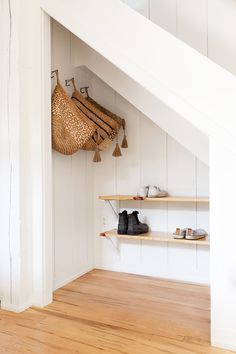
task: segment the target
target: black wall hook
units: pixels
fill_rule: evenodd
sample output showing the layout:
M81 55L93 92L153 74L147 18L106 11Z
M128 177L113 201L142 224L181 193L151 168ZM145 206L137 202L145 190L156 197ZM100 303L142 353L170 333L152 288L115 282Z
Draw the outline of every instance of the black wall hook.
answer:
M51 71L51 78L52 80L55 76L55 73L58 79L58 69L55 70Z
M89 86L84 86L86 87L81 87L80 90L81 93L83 94L87 93L86 94L88 98L89 96L88 92Z
M67 79L65 80L65 84L68 88L69 87L71 82L73 82L74 78L70 78L72 79Z
M73 76L71 79L67 79L65 80L65 84L68 88L70 85L71 82L75 91L76 91L76 89L75 80Z

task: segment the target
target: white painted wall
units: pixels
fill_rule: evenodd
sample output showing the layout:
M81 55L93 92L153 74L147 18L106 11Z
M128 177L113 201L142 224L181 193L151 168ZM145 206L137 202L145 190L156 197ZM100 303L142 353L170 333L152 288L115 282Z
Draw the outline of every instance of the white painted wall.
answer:
M1 214L1 251L0 289L1 307L17 312L22 311L33 304L40 306L48 304L52 300L51 261L52 250L51 243L51 215L52 211L50 194L51 190L51 159L51 136L50 125L44 123L50 112L50 54L49 17L43 14L38 2L10 0L1 0L0 5L1 28L0 32L1 86L0 112L1 150L1 176L0 187L1 197L0 206ZM29 14L26 22L25 14Z
M236 279L236 266L235 257L236 241L234 228L235 220L235 206L236 186L235 182L236 174L236 157L230 150L224 149L219 144L220 138L211 140L211 159L210 180L211 190L210 197L212 202L210 219L211 221L211 231L213 238L211 245L211 322L212 344L216 346L227 348L231 350L236 351Z
M93 200L92 152L80 151L71 156L65 156L53 150L53 230L54 252L54 289L59 287L93 268L93 212L92 208ZM73 76L80 85L88 84L88 75L84 69L75 69L72 64L71 55L71 33L55 21L52 21L52 69L59 69L61 83L70 96L74 89L65 86L65 79L69 79ZM52 79L52 88L54 88L56 82Z
M102 164L94 164L95 225L96 237L95 256L97 268L162 277L199 283L209 283L209 249L201 246L191 245L170 245L152 242L125 240L119 241L119 253L109 240L97 237L100 232L117 226L117 219L107 203L96 200L100 194L136 194L140 185L154 184L168 190L171 195L182 196L208 196L208 167L200 161L129 103L93 74L89 84L91 94L96 100L122 116L126 118L129 147L127 150L122 149L123 155L119 160L112 157L113 146L102 153ZM208 232L209 226L209 213L208 206L194 203L180 205L173 203L148 205L142 202L123 202L114 205L117 209L140 210L141 219L149 224L151 230L166 232L172 232L177 227L205 228ZM122 134L120 134L120 142L122 139ZM116 239L112 240L116 245Z
M168 190L171 195L196 196L209 196L208 179L208 167L201 162L167 134L96 76L92 75L90 83L90 91L95 99L125 118L127 122L129 149L123 151L124 156L117 160L111 157L112 148L102 154L103 163L99 165L94 165L95 220L96 236L102 231L116 226L117 222L116 218L108 205L103 202L95 200L97 196L103 194L136 194L140 185L155 184ZM201 283L209 283L209 249L204 247L187 245L186 246L159 244L141 241L119 241L119 253L110 241L96 237L96 267L111 270L128 272ZM148 205L138 202L123 202L114 206L118 209L139 209L142 220L148 223L151 229L164 232L171 232L177 227L201 227L209 231L209 212L208 207L200 204L188 204L182 205L174 204ZM160 13L163 8L162 3L154 2L151 7L148 1L134 1L133 4L135 9L157 21L159 16L164 20ZM172 17L165 21L167 27L172 21ZM132 4L132 0L127 3Z
M0 209L1 226L0 285L1 307L15 311L21 311L33 304L41 305L50 302L52 297L50 280L51 274L51 266L49 254L51 254L50 237L44 239L45 234L50 228L50 202L44 209L45 193L50 192L50 168L41 172L45 161L43 152L47 151L47 161L50 161L50 153L48 136L50 136L50 128L44 129L44 117L48 115L49 91L47 94L47 86L44 75L47 71L45 63L50 60L50 54L44 57L42 54L50 41L44 40L44 33L40 29L47 29L47 17L43 18L46 22L42 23L41 10L37 3L33 3L26 0L19 2L14 0L10 1L2 0L0 4L1 30L0 50L1 66L1 97L0 101L1 113L0 122L1 140L1 179L0 183L1 193ZM30 14L27 21L22 20L26 13ZM46 189L44 189L46 179L48 183ZM40 146L44 140L44 149Z
M210 187L211 211L210 216L211 232L211 326L212 344L218 346L236 350L236 334L235 330L236 326L235 318L236 310L235 306L236 290L235 244L234 223L234 202L236 194L235 187L236 163L236 156L226 146L220 134L210 141ZM147 12L147 8L151 9L149 18L171 33L176 35L220 65L236 75L236 46L235 42L236 28L235 16L236 12L236 3L232 0L203 0L199 1L189 0L148 0L144 2L139 0L139 9L143 13Z
M84 42L127 76L127 82L129 78L133 80L133 90L127 89L123 96L130 100L130 90L135 98L135 106L139 106L141 101L138 96L139 85L156 99L157 106L162 102L162 111L167 106L175 117L179 115L178 119L169 119L166 114L164 119L160 118L161 114L156 118L147 114L147 110L142 112L146 114L170 134L170 122L178 132L182 130L182 141L194 141L188 148L193 152L196 147L200 148L204 143L206 136L216 136L220 130L222 141L227 141L227 146L231 145L231 150L235 151L234 127L236 111L234 103L236 98L236 79L233 75L187 45L149 21L139 14L117 0L110 1L106 0L94 1L95 0L81 1L71 0L68 7L66 1L60 1L60 7L54 7L53 0L41 0L42 6L51 16L56 18L66 27ZM198 132L202 132L201 143L197 145L195 140L196 136L196 130L192 133L192 140L188 139L188 135L185 129L180 129L186 122L190 125L189 130L194 127ZM118 80L111 80L113 89L119 85ZM100 74L101 78L107 74L105 70ZM194 153L200 157L200 153L197 148ZM173 136L176 140L181 141L181 137ZM119 22L122 17L122 30ZM157 51L154 43L159 47ZM207 146L204 154L207 155ZM222 114L225 118L223 123ZM104 17L104 21L99 20ZM93 36L96 31L97 36ZM204 156L201 156L204 162Z
M91 208L91 204L83 206L86 196L90 197L95 194L95 214L96 245L95 249L96 267L120 271L157 276L200 283L209 283L209 249L204 247L187 245L181 247L172 245L132 241L121 242L120 256L116 251L106 240L98 238L99 233L104 229L108 229L110 225L116 226L116 221L108 207L104 207L103 202L97 200L97 196L104 193L111 194L115 193L136 194L140 185L155 184L168 190L171 195L202 196L208 196L208 167L206 166L146 117L86 68L74 69L72 63L73 58L72 54L73 36L63 27L53 20L52 33L52 69L59 69L62 84L66 78L75 77L80 86L89 84L92 96L111 110L126 118L129 141L129 150L123 150L124 156L117 160L111 156L113 147L102 153L102 164L91 164L92 154L81 151L71 157L65 156L53 151L54 216L54 286L58 287L87 270L93 264L85 258L92 252L90 245L87 241L91 235L91 230L87 230L88 212ZM175 204L147 206L141 203L123 203L120 208L137 208L153 230L171 232L177 227L201 227L209 231L208 207L200 204L181 205ZM183 166L184 174L179 173L179 165ZM68 87L67 92L71 95L72 89Z
M18 136L15 136L15 143L13 140L14 134L13 121L18 127L19 121L18 111L15 117L14 107L12 107L12 98L11 93L15 96L16 90L13 89L13 85L12 72L16 73L16 67L11 58L11 52L13 49L16 55L14 36L12 36L12 41L8 40L13 31L13 25L9 18L9 14L12 10L9 3L1 1L0 6L0 57L1 63L0 72L1 76L0 85L0 157L1 164L0 185L0 211L1 234L0 263L0 285L1 283L0 293L1 299L4 299L4 303L10 306L13 297L12 284L12 274L13 270L12 257L14 250L18 250L18 245L13 246L13 240L19 237L19 184L18 176L19 172ZM14 220L16 223L14 229L11 224ZM18 83L18 74L15 79Z

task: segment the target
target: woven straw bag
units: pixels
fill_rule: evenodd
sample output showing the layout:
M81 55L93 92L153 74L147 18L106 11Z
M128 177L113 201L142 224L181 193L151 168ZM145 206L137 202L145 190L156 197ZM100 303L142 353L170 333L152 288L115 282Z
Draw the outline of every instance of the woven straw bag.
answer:
M117 122L119 127L123 127L124 130L125 128L125 119L124 119L113 113L107 109L102 106L94 100L89 96L87 96L86 99L89 102L97 109L106 115L110 117Z
M117 122L118 126L123 128L124 134L123 140L121 146L123 148L128 148L128 144L126 136L126 124L125 119L113 113L107 109L102 106L94 100L88 95L88 91L86 89L87 95L86 100L92 104L96 109L100 110L100 111L108 116L109 116Z
M122 124L122 119L116 120L105 112L109 112L110 111L99 109L99 104L98 106L94 105L85 98L83 96L76 88L73 79L73 83L75 91L72 96L72 100L76 105L80 111L82 111L96 128L96 133L84 144L83 149L86 150L90 150L95 151L97 147L101 151L105 149L110 146L117 135Z
M55 150L63 154L67 155L71 155L83 147L87 142L93 135L96 129L95 125L91 122L83 112L77 109L76 105L74 103L68 96L62 87L59 81L58 72L56 72L57 78L57 84L53 93L52 98L52 145Z

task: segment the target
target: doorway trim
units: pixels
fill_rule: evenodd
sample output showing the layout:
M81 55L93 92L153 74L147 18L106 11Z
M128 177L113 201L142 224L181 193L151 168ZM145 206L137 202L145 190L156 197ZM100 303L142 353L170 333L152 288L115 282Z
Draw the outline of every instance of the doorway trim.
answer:
M52 302L53 294L53 203L52 176L52 158L51 135L51 17L42 9L40 9L41 13L41 61L41 67L39 68L41 80L41 113L40 132L38 141L33 141L32 144L39 144L40 154L38 164L39 171L33 167L34 162L32 160L32 178L33 182L32 195L32 211L33 245L33 304L42 307ZM40 186L37 185L40 176Z

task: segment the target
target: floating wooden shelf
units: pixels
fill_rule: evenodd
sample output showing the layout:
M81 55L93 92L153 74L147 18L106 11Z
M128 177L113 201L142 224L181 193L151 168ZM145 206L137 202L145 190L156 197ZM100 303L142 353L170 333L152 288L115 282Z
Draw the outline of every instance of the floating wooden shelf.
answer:
M167 234L162 232L154 232L154 231L144 234L136 236L128 235L121 235L117 234L117 229L112 229L114 230L107 231L100 234L101 237L115 237L121 239L143 240L148 241L152 241L163 242L179 244L187 244L198 245L209 246L210 242L209 237L207 237L203 239L196 240L178 239L174 239L172 234L171 233Z
M195 202L202 203L209 203L209 198L205 197L201 197L197 198L193 197L173 197L153 198L147 198L139 199L135 196L129 195L108 195L104 196L99 196L99 199L106 201L112 201L114 200L121 201L140 200L146 202L168 202L187 203L197 203Z

